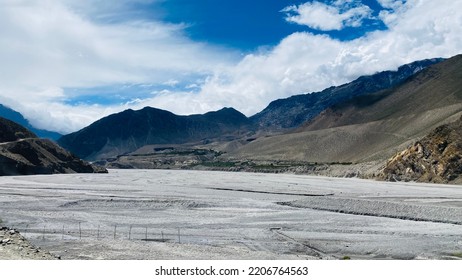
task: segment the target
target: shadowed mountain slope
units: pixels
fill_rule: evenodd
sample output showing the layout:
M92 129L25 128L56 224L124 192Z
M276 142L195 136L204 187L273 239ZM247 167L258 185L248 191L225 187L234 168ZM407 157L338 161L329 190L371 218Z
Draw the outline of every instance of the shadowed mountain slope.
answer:
M0 143L10 142L15 141L22 139L29 138L37 138L37 136L22 126L14 122L4 118L0 117Z
M67 173L84 173L107 172L105 169L94 166L81 160L57 145L50 140L37 138L34 134L23 127L13 122L0 117L0 176L7 175L21 175L44 174Z
M213 139L232 139L245 132L250 123L246 116L232 108L225 108L215 112L211 112L201 115L179 116L167 111L148 107L138 111L129 110L106 117L77 132L64 136L59 139L58 143L82 158L93 159L107 158L136 150L146 145L159 144L180 144L200 141L205 143Z

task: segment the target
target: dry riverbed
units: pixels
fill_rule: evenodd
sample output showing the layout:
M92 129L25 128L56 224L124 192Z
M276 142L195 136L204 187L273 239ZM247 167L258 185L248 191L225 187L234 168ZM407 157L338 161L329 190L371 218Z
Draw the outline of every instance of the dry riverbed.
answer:
M343 259L460 259L462 255L462 186L403 183L391 183L366 180L319 177L284 174L232 173L226 172L168 170L110 170L109 174L88 174L0 177L0 216L4 226L18 229L31 243L64 259Z

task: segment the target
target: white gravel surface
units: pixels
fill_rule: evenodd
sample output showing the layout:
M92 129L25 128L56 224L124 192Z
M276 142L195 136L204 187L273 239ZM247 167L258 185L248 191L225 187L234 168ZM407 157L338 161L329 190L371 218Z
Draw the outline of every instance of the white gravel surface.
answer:
M34 176L0 177L0 218L6 226L17 228L34 244L64 259L318 259L340 259L346 257L354 259L457 259L462 257L462 186L403 183L389 183L355 179L346 179L278 174L234 173L202 171L156 170L110 170L109 174L85 174Z

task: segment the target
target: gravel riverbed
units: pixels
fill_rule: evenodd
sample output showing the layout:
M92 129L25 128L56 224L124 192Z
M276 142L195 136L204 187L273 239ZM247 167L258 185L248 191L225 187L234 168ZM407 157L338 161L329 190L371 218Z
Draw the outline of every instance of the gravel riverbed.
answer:
M170 170L110 170L109 174L85 174L0 177L0 217L4 226L18 229L33 245L64 259L343 259L461 259L462 252L462 186L380 182L350 178L334 178L299 175Z

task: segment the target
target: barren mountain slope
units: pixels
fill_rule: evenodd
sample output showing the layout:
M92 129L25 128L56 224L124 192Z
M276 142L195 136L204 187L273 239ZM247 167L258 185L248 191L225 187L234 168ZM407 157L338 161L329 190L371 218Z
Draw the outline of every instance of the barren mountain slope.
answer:
M307 124L293 133L257 139L228 155L235 158L300 160L311 162L361 162L375 160L385 160L417 139L423 136L437 126L457 119L462 111L462 56L459 55L439 64L430 67L415 75L406 83L393 90L378 92L373 96L356 98L343 105L331 108L311 123Z
M357 97L346 102L335 105L321 113L318 117L300 127L297 131L310 131L353 124L363 123L408 115L413 115L438 108L442 108L462 102L462 55L459 55L423 70L416 75L411 77L406 83L396 88L380 91L373 94Z
M96 167L76 157L50 140L37 138L34 134L23 127L15 123L0 117L0 176L7 175L55 174L56 173L84 173L107 172L104 168Z
M277 131L286 131L298 127L305 122L311 120L324 110L333 105L342 103L351 98L370 94L382 90L392 88L406 81L409 77L431 65L442 61L443 59L426 59L401 66L395 71L385 71L367 76L362 76L352 82L338 86L333 86L320 92L317 92L292 96L288 98L275 100L268 105L264 110L250 118L255 123L259 130L276 132Z
M0 143L15 141L26 138L37 138L37 136L36 135L20 125L14 122L4 118L0 117Z
M211 112L201 115L179 116L167 111L154 108L147 107L137 111L129 110L108 116L95 122L89 126L79 131L66 135L59 139L58 143L78 156L82 158L91 160L108 158L134 151L146 145L163 144L182 144L190 142L207 142L217 138L235 138L238 133L245 132L250 122L246 116L232 108L224 108L215 112Z

